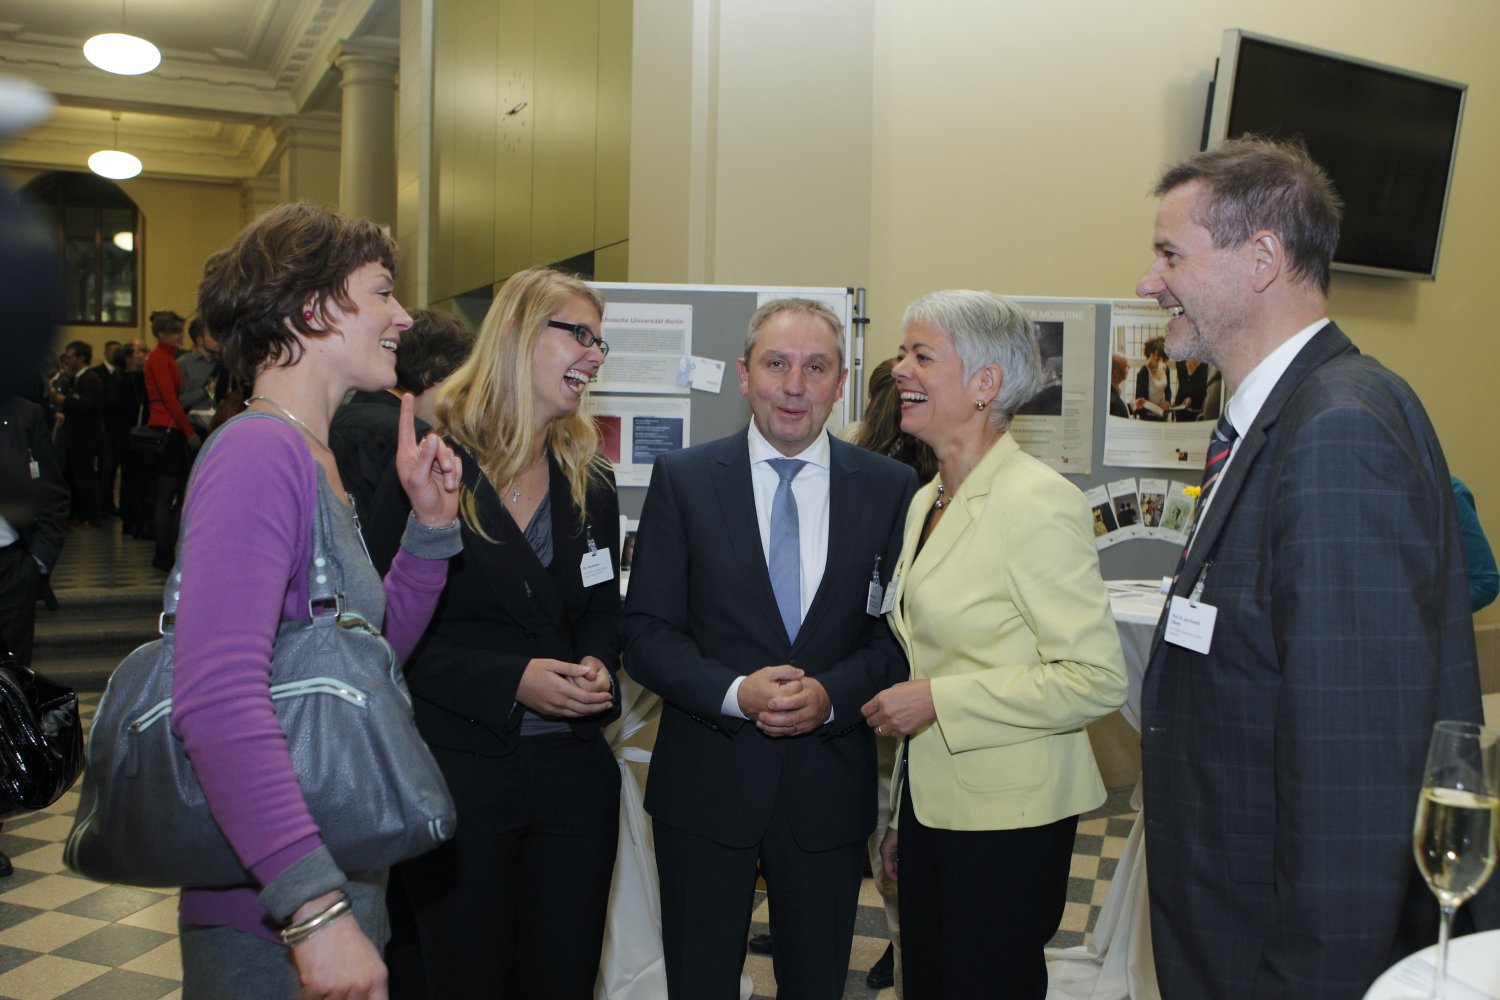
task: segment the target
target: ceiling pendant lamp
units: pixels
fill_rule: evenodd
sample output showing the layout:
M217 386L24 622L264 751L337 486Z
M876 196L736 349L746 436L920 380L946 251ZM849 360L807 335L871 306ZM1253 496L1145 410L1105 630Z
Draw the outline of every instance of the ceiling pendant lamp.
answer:
M97 175L116 180L130 179L140 174L142 170L142 163L136 156L116 148L96 151L88 159L88 167ZM118 147L118 128L120 117L119 112L113 112L115 139L114 146Z
M121 0L121 32L95 34L84 43L83 52L88 61L102 70L121 75L139 75L155 69L161 63L161 54L157 46L142 38L125 33L125 0Z

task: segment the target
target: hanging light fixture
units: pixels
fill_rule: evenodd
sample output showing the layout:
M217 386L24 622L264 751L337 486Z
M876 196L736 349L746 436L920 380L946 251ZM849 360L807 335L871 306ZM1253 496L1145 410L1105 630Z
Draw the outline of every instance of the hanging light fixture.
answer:
M88 158L88 166L95 173L106 178L120 180L132 178L140 174L142 170L142 163L136 156L115 148L96 151ZM119 146L118 131L120 116L119 112L111 112L114 125L115 147Z
M142 38L125 33L125 0L121 0L121 33L103 33L92 36L84 43L83 51L88 61L104 71L122 75L139 75L155 69L161 63L161 54L157 46Z

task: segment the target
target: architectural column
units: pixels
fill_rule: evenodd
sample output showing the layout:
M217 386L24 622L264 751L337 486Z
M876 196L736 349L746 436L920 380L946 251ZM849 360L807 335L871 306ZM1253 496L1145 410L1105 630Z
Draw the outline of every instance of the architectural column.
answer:
M331 113L314 112L298 115L286 116L278 120L278 138L282 147L279 164L279 200L284 203L303 201L329 207L339 205L339 194L335 181L340 160L340 121Z
M333 60L341 74L342 106L342 154L340 172L340 208L346 215L370 219L392 231L396 221L396 76L399 63L399 44L391 39L365 38L343 40Z

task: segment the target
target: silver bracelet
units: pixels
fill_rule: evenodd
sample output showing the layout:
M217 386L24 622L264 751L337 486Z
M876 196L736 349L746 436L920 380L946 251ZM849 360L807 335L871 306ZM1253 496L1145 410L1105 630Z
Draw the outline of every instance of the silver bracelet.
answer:
M301 920L290 924L279 932L282 941L289 947L293 947L307 940L340 918L351 912L352 906L346 894L340 892L339 897L330 904Z

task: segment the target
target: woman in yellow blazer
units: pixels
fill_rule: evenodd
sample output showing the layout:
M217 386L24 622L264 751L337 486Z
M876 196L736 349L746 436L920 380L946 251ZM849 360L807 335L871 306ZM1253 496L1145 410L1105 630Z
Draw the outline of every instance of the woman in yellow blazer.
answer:
M1048 979L1042 949L1061 923L1078 814L1101 805L1106 796L1084 726L1121 706L1126 694L1126 671L1095 549L1088 504L1075 486L1024 452L1006 432L1010 418L1042 382L1040 356L1031 320L1011 301L989 292L947 291L929 294L908 307L895 375L902 394L902 429L930 445L938 456L940 475L917 493L909 513L890 621L911 662L911 678L880 693L863 710L877 734L905 737L893 787L897 817L881 849L888 875L899 880L905 998L1046 997Z

